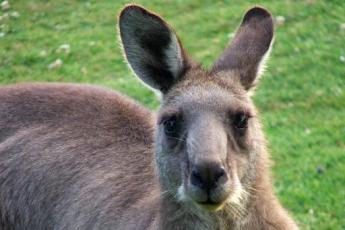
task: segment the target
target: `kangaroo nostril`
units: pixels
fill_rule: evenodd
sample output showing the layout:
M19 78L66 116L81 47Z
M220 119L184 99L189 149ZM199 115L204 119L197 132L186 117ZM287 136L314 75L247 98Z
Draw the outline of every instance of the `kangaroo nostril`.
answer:
M202 176L198 171L194 169L191 174L191 183L196 186L199 187L203 187L203 181Z
M214 178L215 182L217 182L221 184L226 182L227 180L227 175L225 169L222 167L221 167L216 170Z

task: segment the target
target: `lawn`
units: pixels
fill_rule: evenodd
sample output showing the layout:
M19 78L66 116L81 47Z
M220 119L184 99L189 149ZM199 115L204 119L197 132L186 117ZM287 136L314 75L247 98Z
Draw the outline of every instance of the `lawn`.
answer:
M247 9L256 4L266 7L276 16L283 16L285 20L277 27L274 47L266 72L262 78L254 97L261 114L274 162L273 171L276 191L283 204L287 207L303 229L345 229L345 0L323 1L319 0L291 1L256 1L164 0L144 0L136 2L161 14L176 29L185 47L193 57L209 67L225 46ZM10 10L0 12L0 84L34 81L80 82L106 86L120 91L138 100L150 108L156 108L158 103L153 93L141 85L125 64L118 42L116 26L117 14L126 1L115 0L111 1L61 0L50 1L38 0L14 0L9 2L11 6ZM62 65L58 68L48 68L56 59L61 59ZM63 49L57 49L65 43L71 47Z

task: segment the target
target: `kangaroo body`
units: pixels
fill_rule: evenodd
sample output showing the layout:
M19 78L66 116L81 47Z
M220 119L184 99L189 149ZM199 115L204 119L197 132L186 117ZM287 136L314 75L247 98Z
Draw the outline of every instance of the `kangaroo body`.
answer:
M4 229L121 229L118 224L125 209L133 209L138 202L146 198L157 186L154 179L152 142L153 138L153 118L151 112L119 94L96 87L64 84L40 84L34 85L23 84L0 88L0 211L2 218L1 224Z
M136 5L129 5L121 12L119 20L120 32L126 56L134 72L147 84L163 93L162 105L157 113L153 113L130 99L115 92L97 87L72 84L20 84L0 87L0 229L9 230L36 229L97 229L152 230L193 229L197 230L254 229L299 229L280 204L273 192L269 174L269 158L257 113L248 93L260 71L260 65L270 46L273 34L273 25L271 15L263 8L254 8L248 11L232 43L209 71L204 70L187 56L174 32L160 17Z

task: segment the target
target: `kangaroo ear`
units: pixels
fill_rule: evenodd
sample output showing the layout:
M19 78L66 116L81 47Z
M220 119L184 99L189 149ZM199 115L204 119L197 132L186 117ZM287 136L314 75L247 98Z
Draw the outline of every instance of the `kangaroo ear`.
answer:
M229 46L225 50L218 60L217 60L212 68L212 72L229 72L233 75L239 77L239 79L244 88L248 90L255 84L255 81L263 70L265 60L268 55L273 37L274 28L271 14L265 9L258 7L254 7L246 13L240 26L237 31L235 36Z
M119 21L120 35L126 57L129 64L138 77L148 85L165 93L169 90L174 83L176 83L183 74L186 68L187 62L183 48L181 46L177 36L167 23L163 19L141 7L136 5L130 5L125 7L120 14Z

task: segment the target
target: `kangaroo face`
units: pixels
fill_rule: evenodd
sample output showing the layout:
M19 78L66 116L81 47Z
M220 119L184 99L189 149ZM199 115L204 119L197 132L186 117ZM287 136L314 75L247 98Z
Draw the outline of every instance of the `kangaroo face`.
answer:
M255 171L263 140L255 110L248 91L254 85L272 41L273 33L273 23L271 15L265 10L261 8L253 8L247 12L232 42L216 62L210 70L204 70L187 56L176 35L167 23L156 15L138 6L130 5L121 12L119 23L121 37L127 59L134 72L149 86L160 91L163 95L162 104L158 114L156 133L156 162L162 189L180 202L207 210L213 211L232 206L243 204L255 175Z
M209 82L203 82L200 86L199 82L193 83L189 81L179 84L176 89L172 89L166 96L159 114L157 125L157 164L161 173L161 180L165 188L176 193L180 201L193 202L201 207L211 210L221 209L228 202L237 203L244 198L251 175L254 171L257 154L255 148L258 126L255 116L255 111L250 100L245 91L240 85L234 87L235 82L228 82L220 76L211 76L205 77L206 73L200 75L201 70L194 73L189 74L196 74L195 79L205 78ZM212 81L216 78L226 81Z

